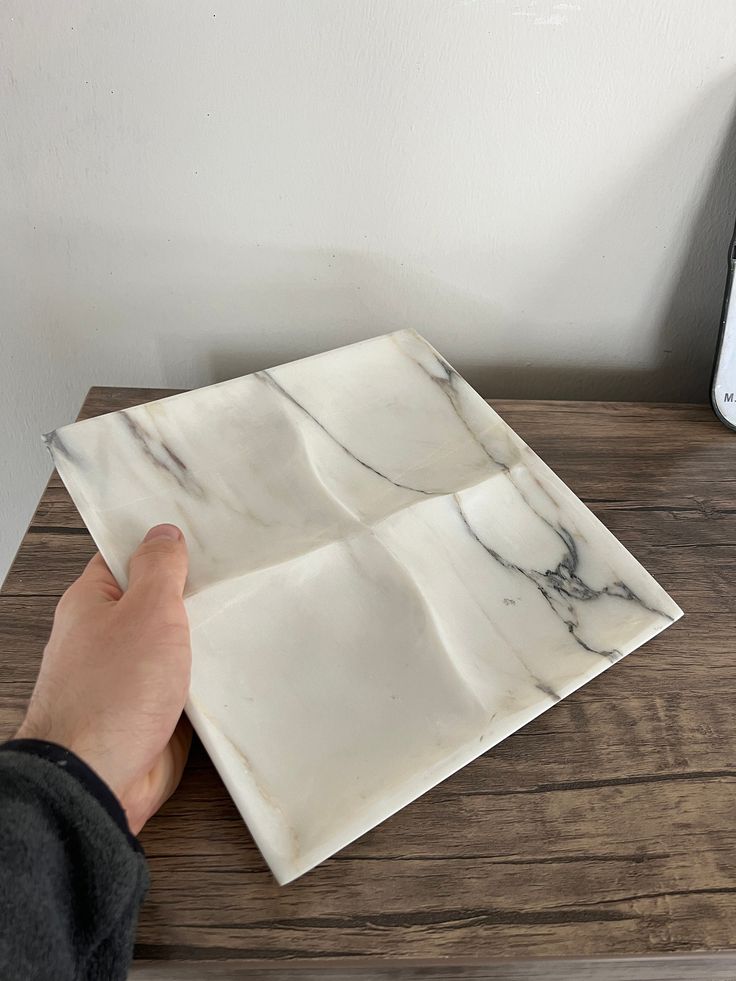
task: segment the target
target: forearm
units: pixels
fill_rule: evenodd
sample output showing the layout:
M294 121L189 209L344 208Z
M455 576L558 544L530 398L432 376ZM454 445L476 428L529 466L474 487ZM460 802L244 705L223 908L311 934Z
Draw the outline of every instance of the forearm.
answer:
M0 746L0 923L0 977L24 978L30 981L116 981L127 976L139 906L149 882L145 859L135 839L129 834L123 810L106 786L77 758L54 745L23 741Z

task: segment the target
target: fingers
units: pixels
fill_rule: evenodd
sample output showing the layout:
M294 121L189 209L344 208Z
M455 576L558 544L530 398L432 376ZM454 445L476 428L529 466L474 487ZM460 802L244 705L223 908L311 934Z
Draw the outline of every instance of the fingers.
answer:
M182 597L188 570L188 553L183 534L175 525L163 524L154 527L148 532L143 541L131 558L129 565L129 591L145 590L160 594L174 595L178 598Z
M156 813L171 796L179 785L186 763L192 739L192 727L186 716L182 714L168 743L145 778L142 787L137 788L141 798L125 804L132 832L137 835L150 817Z
M80 578L89 581L98 582L108 584L115 584L116 582L105 561L100 553L96 553L86 566Z
M172 777L172 785L168 794L173 793L181 779L191 746L193 734L192 726L186 715L182 714L178 722L170 741L174 765Z
M77 600L84 596L85 601L105 600L118 600L122 594L118 584L101 555L97 553L89 562L82 573L70 589Z
M188 756L192 740L192 726L186 716L182 714L163 755L166 761L160 784L158 801L155 806L155 810L159 809L174 792L180 783Z

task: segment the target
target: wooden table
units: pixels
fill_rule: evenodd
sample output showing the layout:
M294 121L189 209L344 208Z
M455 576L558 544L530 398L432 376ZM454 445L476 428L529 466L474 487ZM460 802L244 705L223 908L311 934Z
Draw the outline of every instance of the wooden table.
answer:
M687 614L675 626L321 866L287 887L277 887L201 746L196 744L180 790L141 835L151 866L152 886L140 919L134 976L139 979L265 978L480 978L736 979L736 436L717 423L706 405L498 401L492 403L671 593ZM0 595L0 737L11 736L22 717L58 598L94 552L92 541L57 477L51 478ZM154 390L93 388L80 411L84 418L169 394Z

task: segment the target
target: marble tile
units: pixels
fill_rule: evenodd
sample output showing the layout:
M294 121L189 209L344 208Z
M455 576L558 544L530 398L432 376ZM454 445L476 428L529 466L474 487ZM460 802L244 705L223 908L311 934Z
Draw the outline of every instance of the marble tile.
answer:
M584 505L423 338L411 331L402 331L220 384L64 427L45 437L54 461L109 566L124 587L129 556L151 525L167 520L182 527L192 554L186 601L192 627L193 667L188 713L276 878L283 884L309 870L616 662L681 616L680 608Z

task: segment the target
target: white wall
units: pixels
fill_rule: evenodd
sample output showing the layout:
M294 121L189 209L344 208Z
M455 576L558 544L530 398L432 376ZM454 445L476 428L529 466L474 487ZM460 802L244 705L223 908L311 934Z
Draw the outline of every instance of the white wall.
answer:
M0 9L0 131L2 351L0 358L1 457L5 462L0 493L0 574L10 559L49 470L38 433L71 420L91 384L195 386L406 325L418 327L488 396L705 400L724 277L725 250L736 209L736 85L736 11L731 0L269 0L106 0L5 0Z

